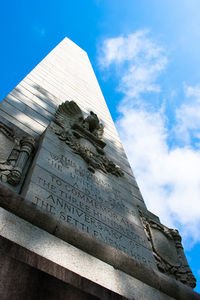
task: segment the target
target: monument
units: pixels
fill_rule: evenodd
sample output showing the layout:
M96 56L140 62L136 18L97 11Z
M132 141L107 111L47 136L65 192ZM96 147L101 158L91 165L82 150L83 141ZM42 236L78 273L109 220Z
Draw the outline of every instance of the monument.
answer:
M0 219L1 278L0 299L7 299L160 299L200 299L199 295L193 291L196 281L187 262L181 242L181 238L177 230L168 228L160 222L159 218L147 210L102 94L86 53L66 37L35 69L22 80L19 84L0 104L0 200L1 206Z

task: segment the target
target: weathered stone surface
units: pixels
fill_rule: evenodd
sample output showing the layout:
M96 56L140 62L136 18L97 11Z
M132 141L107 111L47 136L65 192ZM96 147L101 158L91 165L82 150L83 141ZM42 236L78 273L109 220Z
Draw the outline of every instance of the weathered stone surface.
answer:
M130 179L129 180L130 184L135 186L139 189L135 180L134 179L129 163L125 161L124 160L120 155L116 157L117 156L112 153L113 148L111 149L110 149L107 144L106 149L106 153L107 157L111 160L117 165L119 165L122 170L129 175ZM51 142L55 144L55 146L58 142L56 138L55 140L55 135L53 131L52 133L51 127L55 128L53 129L55 130L59 130L59 127L54 123L52 123L46 130L45 135L47 138L51 140ZM140 197L142 201L142 197L140 193ZM47 140L46 143L48 142Z
M56 137L49 127L45 133L45 138L41 142L40 149L37 156L37 164L38 164L50 172L61 178L65 177L68 182L80 189L84 189L87 194L93 196L97 200L101 202L104 201L112 208L118 208L126 213L130 213L134 215L136 212L131 208L134 204L134 195L130 189L132 189L128 181L128 176L124 175L123 177L117 178L114 176L97 171L95 174L91 174L85 161L80 156L73 153L67 145L57 138L55 139L53 144L49 137L54 138Z
M144 229L144 218L142 218L143 225L140 221L137 205L134 201L140 198L140 193L136 186L132 187L129 176L127 175L110 160L106 158L107 151L103 136L103 126L94 111L85 117L79 106L74 102L67 101L58 107L55 115L58 126L53 123L49 126L43 136L38 153L34 161L23 190L24 197L39 209L52 216L53 221L52 225L56 227L55 231L57 235L85 250L84 242L81 236L81 231L133 257L142 263L157 269L152 253L154 253L155 259L159 261L158 266L161 271L173 276L191 287L195 287L195 279L180 255L180 251L177 251L176 244L158 231L145 227L150 235L145 236ZM168 262L169 268L162 267L156 254ZM80 232L78 245L76 241L76 234L71 235L75 228ZM87 245L87 250L91 253L94 246L94 241ZM69 225L74 228L71 232L67 229ZM155 251L156 244L159 250ZM150 244L147 238L153 242ZM176 270L171 272L168 270Z
M142 262L149 264L153 267L156 267L152 256L151 249L144 247L148 245L142 230L133 224L129 223L126 219L114 214L120 221L116 222L112 215L110 218L104 214L103 208L98 204L99 212L95 209L90 207L74 197L70 191L68 196L58 197L53 193L40 188L36 185L32 184L29 191L26 196L26 199L28 199L37 206L52 214L54 219L59 222L63 222L69 225L88 233L95 238L99 239L104 242L109 244L137 259ZM128 223L128 226L123 226L124 222ZM76 204L71 204L72 201L77 202ZM67 186L71 191L71 187ZM81 209L77 207L81 205ZM93 247L92 242L91 243L91 247ZM71 199L68 202L67 199Z
M52 194L56 197L60 198L60 207L64 207L64 202L67 201L81 209L85 208L86 211L90 212L93 216L97 218L101 218L109 224L115 224L112 226L120 227L126 228L126 227L131 229L135 224L141 227L141 222L137 215L137 211L134 212L134 214L132 213L133 207L127 206L124 212L118 205L111 207L108 202L103 200L95 199L94 195L87 193L87 190L85 191L78 188L71 183L66 181L62 180L61 175L59 178L52 173L46 171L42 168L36 165L32 173L31 181L36 185L42 189L48 191L49 195ZM128 209L132 209L129 213ZM30 188L34 190L34 187ZM51 197L48 199L51 200ZM47 200L47 196L45 199Z
M170 300L174 299L183 300L195 300L200 299L199 295L182 284L167 277L158 272L152 271L141 264L131 265L130 261L126 261L125 257L114 260L119 265L114 268L110 265L86 253L39 228L10 213L1 208L0 213L2 222L0 228L0 235L10 241L9 243L16 243L18 246L10 245L0 240L0 248L3 253L56 277L67 283L70 276L66 275L67 269L110 290L131 299L142 300L152 300L156 299L161 300ZM14 202L14 200L23 201L21 197L10 192L6 187L0 186L0 202L5 199L5 203ZM122 271L126 266L128 262L131 276ZM108 255L112 255L112 252L107 252Z
M33 253L18 245L1 238L0 241L1 248L0 253L0 267L1 265L0 274L1 278L0 287L0 300L18 300L16 299L24 300L56 300L70 299L87 300L96 300L100 299L109 300L128 300L128 298L124 297L101 286L64 268L61 269L58 265L52 263ZM60 280L58 272L64 273L65 277L64 280ZM48 274L51 273L50 269L54 269L58 273ZM37 259L37 268L32 266ZM13 250L15 250L15 254L13 256ZM45 264L45 272L43 272L44 266ZM38 268L38 264L40 264L40 268ZM27 265L27 259L29 262ZM2 251L6 249L7 251Z
M178 230L168 228L153 218L150 217L140 210L141 219L142 219L145 229L148 238L151 243L153 252L158 268L160 271L170 275L179 280L185 284L193 288L196 286L196 280L192 273L185 256L181 242L181 237Z
M14 190L18 192L21 188L25 174L30 163L34 148L35 144L35 141L33 137L26 134L10 123L6 120L2 118L0 124L0 182L5 183L3 184L10 186Z
M118 180L118 185L115 178L101 172L97 171L93 174L88 170L88 166L81 158L77 157L72 153L68 147L64 147L65 151L63 153L59 147L56 152L52 146L47 148L44 142L45 147L41 148L40 152L38 156L38 164L52 173L61 178L64 176L69 183L82 190L88 195L101 202L107 202L107 205L113 208L115 207L122 210L125 212L135 215L135 213L128 199L132 199L132 193L128 189L129 185L125 185L125 179ZM46 150L50 148L50 151Z
M126 202L126 197L132 197L126 178L122 177L117 177L112 174L106 174L102 171L95 171L95 174L89 170L87 162L78 155L63 141L58 138L52 127L47 129L47 134L54 135L55 143L53 144L48 139L45 133L38 152L24 187L23 192L25 198L33 203L38 207L52 215L56 222L62 222L86 232L95 238L116 248L139 260L141 262L156 268L154 260L150 249L150 245L146 238L136 207ZM44 148L52 149L56 145L56 151L50 152Z
M2 164L2 161L6 161L8 158L9 156L9 152L10 154L14 146L14 144L12 140L4 134L1 131L0 134L0 160Z

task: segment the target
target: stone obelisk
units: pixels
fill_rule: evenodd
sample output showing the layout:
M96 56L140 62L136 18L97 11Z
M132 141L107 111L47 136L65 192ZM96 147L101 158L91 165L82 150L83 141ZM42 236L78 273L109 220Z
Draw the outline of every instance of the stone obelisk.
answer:
M188 265L181 242L181 238L177 230L168 228L160 223L159 218L147 210L143 199L133 174L94 73L86 53L66 37L34 70L30 72L0 104L0 204L1 282L0 295L1 299L145 299L200 299L199 295L193 291L196 281Z

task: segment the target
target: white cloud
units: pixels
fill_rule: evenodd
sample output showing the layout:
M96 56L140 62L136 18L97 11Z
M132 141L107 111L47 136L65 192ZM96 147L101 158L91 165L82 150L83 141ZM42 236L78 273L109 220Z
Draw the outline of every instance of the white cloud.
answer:
M174 131L181 133L185 138L185 144L181 147L176 147L170 149L167 142L169 131L167 127L167 118L162 109L155 111L142 97L144 93L155 92L159 92L161 88L156 81L161 72L166 67L167 61L164 50L151 39L147 31L138 31L125 37L120 37L104 40L100 62L103 68L107 69L112 66L115 66L115 71L119 81L119 87L124 94L124 98L119 105L119 109L121 115L117 122L117 127L130 162L132 166L145 201L149 210L157 214L163 223L174 228L178 225L184 238L188 247L200 240L200 199L200 152L193 149L189 143L191 135L195 130L199 135L200 105L200 87L189 87L185 86L185 92L192 102L182 104L176 112L177 122Z
M170 150L166 142L167 132L161 113L152 113L142 110L128 109L128 105L123 110L122 116L117 123L117 127L129 159L132 166L146 203L149 210L157 214L163 223L171 227L177 226L178 222L180 224L182 233L187 240L193 235L193 241L200 240L199 232L200 228L200 207L199 203L200 187L200 153L187 147Z
M185 85L184 87L187 100L176 110L177 123L176 127L174 129L178 138L183 141L189 143L191 143L192 138L200 138L200 86L196 86L194 87Z
M123 92L130 97L138 97L142 93L154 91L155 92L159 92L161 87L157 84L155 84L156 79L159 74L165 67L167 60L164 54L164 49L148 38L148 31L137 31L136 33L128 35L127 37L122 37L124 36L104 40L101 48L101 52L99 61L102 68L107 68L112 65L117 66L117 72L121 79L119 89Z

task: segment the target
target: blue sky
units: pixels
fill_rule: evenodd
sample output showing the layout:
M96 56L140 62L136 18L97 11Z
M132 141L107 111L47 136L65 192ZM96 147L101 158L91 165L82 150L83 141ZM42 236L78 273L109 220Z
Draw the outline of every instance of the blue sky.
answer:
M188 260L196 277L200 282L200 137L200 16L200 2L196 0L122 0L80 0L36 1L1 1L0 20L1 43L0 52L0 96L1 100L66 36L75 42L88 53L103 93L119 132L143 195L149 209L160 216L162 222L172 227L177 227L181 233ZM196 290L200 291L199 283Z

